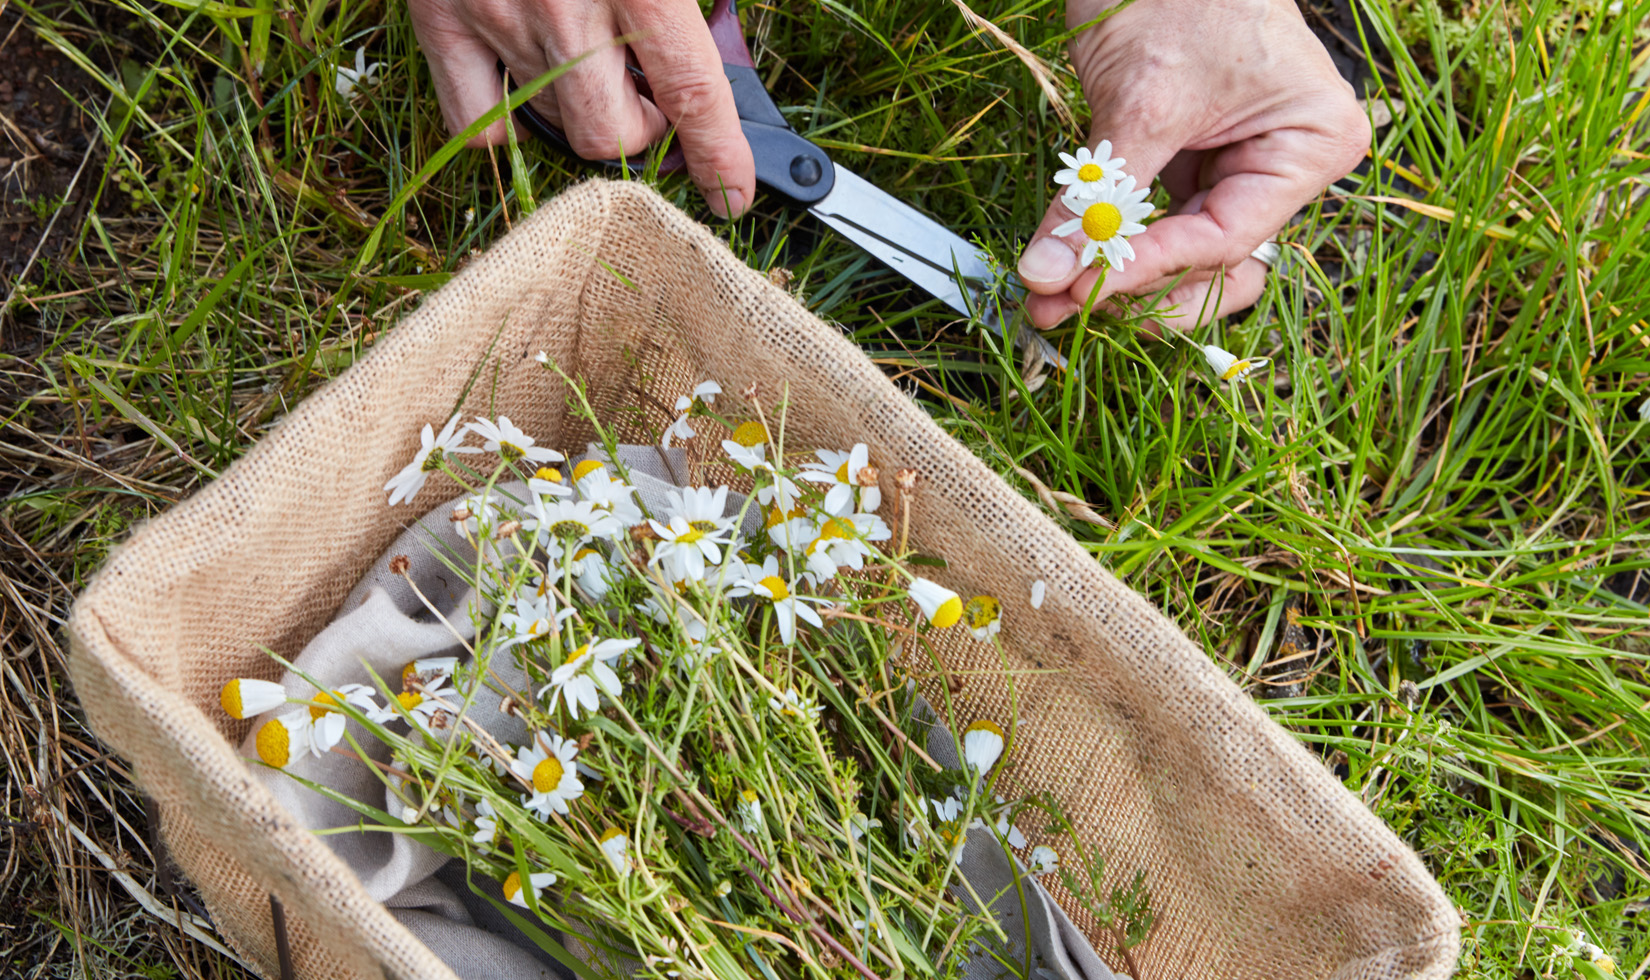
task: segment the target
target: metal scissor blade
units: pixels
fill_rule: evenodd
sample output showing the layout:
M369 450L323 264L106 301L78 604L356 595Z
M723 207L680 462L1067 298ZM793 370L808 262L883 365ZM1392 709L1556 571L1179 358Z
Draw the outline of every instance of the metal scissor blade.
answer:
M1000 282L974 245L840 165L835 165L835 184L829 195L809 209L816 217L956 311L977 318L999 336L1004 336L1003 321L1023 296L1023 290ZM1016 331L1017 343L1035 345L1047 362L1062 371L1068 362L1042 334L1028 328Z

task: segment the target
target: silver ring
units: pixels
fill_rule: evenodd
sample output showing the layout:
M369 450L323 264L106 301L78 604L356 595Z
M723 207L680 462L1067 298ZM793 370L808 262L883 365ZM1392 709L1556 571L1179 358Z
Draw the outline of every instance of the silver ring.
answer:
M1274 240L1264 242L1251 252L1251 257L1261 262L1269 268L1274 267L1281 256L1281 248L1278 242Z

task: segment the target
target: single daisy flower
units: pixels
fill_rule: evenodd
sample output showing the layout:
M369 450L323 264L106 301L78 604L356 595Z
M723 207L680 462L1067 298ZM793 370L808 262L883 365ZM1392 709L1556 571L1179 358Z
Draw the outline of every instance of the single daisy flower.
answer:
M348 721L347 717L336 709L336 705L343 699L345 695L322 691L316 694L307 710L309 717L308 735L311 742L311 752L318 757L328 752L342 740Z
M622 569L614 565L604 554L594 548L586 547L578 550L573 557L569 569L581 591L593 601L600 602L605 599L612 585L622 574Z
M783 717L811 720L817 719L821 711L821 707L813 703L811 699L802 697L795 687L785 689L781 697L769 697L768 703L771 710Z
M481 447L464 447L454 451L466 453L489 453L498 455L503 461L513 463L523 459L535 464L561 462L564 458L561 453L545 447L537 446L533 437L512 423L508 417L500 415L496 422L480 416L467 427L485 440Z
M511 903L523 908L530 907L518 872L512 871L503 882L502 889L505 898ZM549 871L529 874L528 888L532 893L534 902L538 901L544 888L556 883L558 877Z
M454 414L437 435L429 423L424 424L421 434L421 446L409 464L383 486L390 494L388 502L392 507L402 502L410 502L423 488L430 474L440 469L448 452L459 452L468 430L458 432L457 427L461 415Z
M651 519L648 524L660 539L649 565L662 565L671 581L699 581L704 578L706 566L718 564L722 561L721 545L731 545L732 523L722 518L728 487L722 486L713 491L708 487L688 488L685 493L669 492L669 499L673 513L667 526Z
M312 754L313 745L310 736L310 716L307 709L301 708L266 721L258 730L254 742L257 755L264 763L277 768L283 768Z
M334 66L335 75L334 86L338 95L346 99L353 99L359 87L370 87L378 82L377 73L383 64L376 62L369 64L365 61L364 47L356 49L353 68L343 65Z
M1046 592L1046 581L1039 579L1033 583L1030 592L1030 604L1033 609L1040 609L1043 603Z
M761 577L755 577L753 572L747 570L747 577L733 583L727 593L730 597L753 596L767 600L772 605L783 643L788 646L794 642L796 634L796 621L800 619L817 628L823 628L823 622L814 605L829 605L828 601L815 596L799 595L794 591L802 579L787 580L780 575L776 556L769 555L760 569Z
M479 800L476 806L476 816L474 821L476 829L471 838L472 842L481 845L490 845L495 841L497 830L497 813L488 800Z
M499 619L499 627L505 638L496 649L503 650L515 645L545 639L558 631L563 623L575 613L572 608L557 610L555 601L547 589L539 588L533 598L518 596L515 600L514 609L502 612Z
M753 834L760 833L765 827L760 800L755 790L747 789L741 792L736 808L741 824L742 829L747 833Z
M253 679L233 679L224 685L220 692L220 703L224 711L232 718L244 720L269 712L286 703L287 699L284 688L278 683Z
M1060 160L1066 164L1066 169L1058 170L1052 178L1056 184L1069 187L1072 191L1093 199L1103 190L1118 182L1124 175L1123 169L1126 162L1123 158L1111 158L1112 146L1108 140L1102 140L1092 153L1087 147L1079 147L1074 154L1059 153Z
M448 711L443 700L457 694L449 684L450 675L438 673L428 675L418 674L418 680L406 687L395 699L407 713L412 723L422 728L432 727L432 720ZM431 679L425 680L426 675Z
M1127 238L1145 231L1144 219L1150 216L1154 208L1143 200L1149 192L1149 187L1136 191L1134 177L1124 177L1117 184L1099 189L1092 197L1074 189L1068 190L1062 198L1063 204L1078 216L1052 229L1052 234L1063 238L1082 230L1087 239L1080 256L1082 267L1093 265L1097 255L1103 255L1110 268L1122 271L1126 262L1135 259L1135 253Z
M988 641L1000 631L1001 619L1001 605L996 599L988 595L974 596L964 607L963 619L974 638L983 642Z
M804 553L809 569L819 581L831 579L844 566L856 571L861 570L865 558L874 556L875 552L869 543L888 540L891 536L890 528L876 514L859 512L832 513L827 511L819 515L819 521L814 527L814 538L805 545Z
M584 544L597 537L616 540L625 534L626 528L607 511L598 509L591 501L560 499L552 501L540 498L536 503L532 523L540 545L547 552L547 560L554 566L558 566L567 551L577 552Z
M733 432L731 438L722 441L722 447L737 467L750 471L773 468L765 459L765 445L769 439L769 434L760 422L748 421L738 426Z
M1057 852L1051 847L1046 845L1038 845L1032 849L1030 856L1030 864L1032 873L1037 876L1047 875L1058 870L1059 864Z
M948 628L956 624L962 617L963 603L956 593L926 578L918 577L912 581L908 589L910 597L917 603L925 619L935 627Z
M982 719L974 722L965 729L963 740L964 762L980 776L985 776L997 762L1003 752L1005 741L1003 730L993 721Z
M613 870L620 878L628 875L632 867L629 851L629 840L627 835L617 828L609 828L599 837L599 845Z
M798 476L802 479L831 485L827 492L824 508L834 514L853 509L855 489L859 490L858 509L865 512L874 512L880 507L880 489L873 481L863 487L860 482L861 474L869 468L868 447L860 442L847 453L824 449L815 451L820 461L805 463Z
M531 786L532 791L521 798L523 807L536 813L547 821L552 813L565 814L569 812L568 804L583 795L583 789L574 760L578 750L575 742L550 733L539 733L530 745L518 748L517 760L511 764L511 772Z
M685 395L678 398L674 407L679 416L673 424L666 429L661 444L663 448L669 448L673 439L684 440L694 438L696 434L688 420L698 405L708 406L713 404L716 395L721 394L722 390L717 382L708 380L696 386L691 395Z
M1270 358L1241 358L1215 345L1202 345L1201 350L1210 367L1220 380L1235 383L1246 381L1253 373L1269 364Z
M603 639L578 647L563 664L553 670L549 682L537 694L541 699L547 690L552 693L549 709L554 711L563 698L572 718L577 719L582 712L594 713L599 706L599 696L603 694L616 699L623 685L609 663L641 643L640 638L622 639Z

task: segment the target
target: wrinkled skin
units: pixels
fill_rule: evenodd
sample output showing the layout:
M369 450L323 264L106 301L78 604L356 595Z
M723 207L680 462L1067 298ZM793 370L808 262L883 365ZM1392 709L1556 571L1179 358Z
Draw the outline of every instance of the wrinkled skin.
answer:
M1184 274L1153 315L1182 330L1252 304L1261 292L1268 268L1249 253L1278 232L1301 207L1359 163L1370 141L1370 126L1322 45L1310 32L1292 0L1139 0L1072 39L1071 55L1093 114L1089 147L1107 138L1141 187L1158 176L1171 196L1170 213L1130 240L1137 258L1107 275L1098 299L1118 294L1153 295ZM1072 215L1056 198L1019 262L1020 275L1032 293L1026 304L1032 321L1045 329L1072 315L1089 296L1101 272L1077 267L1076 255L1086 240L1079 231L1062 241L1049 233ZM1114 4L1100 0L1070 0L1066 20L1074 27L1092 20Z
M1071 54L1092 112L1090 147L1107 138L1142 187L1159 175L1172 198L1171 213L1131 240L1137 259L1107 277L1099 299L1120 293L1150 296L1185 272L1154 316L1181 329L1250 304L1260 294L1267 268L1249 253L1277 232L1297 210L1361 160L1369 139L1369 124L1291 0L1139 0L1072 39ZM654 143L674 124L692 179L717 215L741 214L755 197L754 164L713 41L694 0L409 0L413 24L429 62L446 121L456 133L503 97L495 62L502 60L514 79L528 80L586 51L591 53L533 99L536 109L566 131L575 151L586 158L612 157ZM1019 262L1032 322L1047 328L1077 312L1100 273L1076 268L1081 233L1064 242L1048 232L1071 216L1056 199ZM1113 0L1069 0L1067 24L1087 24L1113 5ZM625 69L624 37L655 94L644 98ZM497 145L505 139L502 121L483 132L472 145Z

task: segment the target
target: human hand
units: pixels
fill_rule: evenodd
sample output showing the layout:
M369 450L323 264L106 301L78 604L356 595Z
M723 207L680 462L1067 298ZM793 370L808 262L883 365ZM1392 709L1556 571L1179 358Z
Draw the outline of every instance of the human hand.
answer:
M1170 213L1130 240L1136 259L1108 272L1098 299L1120 294L1154 295L1184 274L1152 316L1185 330L1253 303L1263 289L1268 266L1249 254L1283 227L1298 209L1362 160L1371 136L1368 122L1319 41L1310 32L1292 0L1138 0L1072 40L1069 50L1092 111L1090 148L1106 137L1142 188L1159 175L1171 198ZM1051 232L1073 215L1056 199L1019 261L1019 274L1030 291L1026 305L1031 322L1044 329L1056 325L1087 303L1101 270L1078 268L1077 254L1086 240L1080 231L1062 240ZM1067 25L1079 27L1115 4L1115 0L1068 0Z
M447 125L456 134L504 97L497 62L502 61L515 81L527 81L588 51L589 55L533 97L534 108L566 133L574 152L590 160L629 155L659 140L674 123L689 175L718 216L738 215L747 209L755 194L755 166L714 41L694 0L409 0L409 12L420 44L429 58L433 79ZM630 37L629 45L653 92L652 100L641 95L626 65L626 46L614 42L620 36ZM472 146L500 145L506 138L502 119L471 141Z

